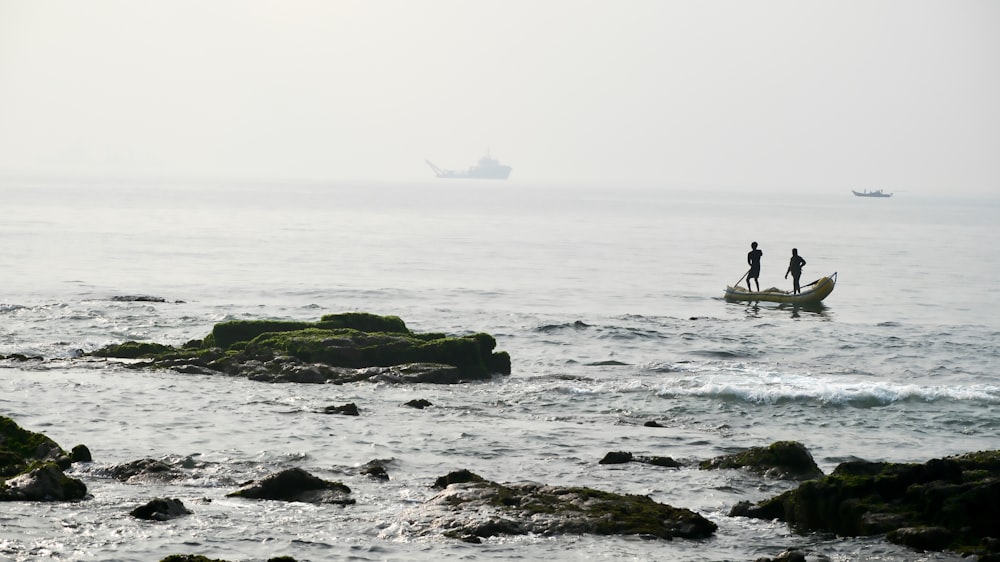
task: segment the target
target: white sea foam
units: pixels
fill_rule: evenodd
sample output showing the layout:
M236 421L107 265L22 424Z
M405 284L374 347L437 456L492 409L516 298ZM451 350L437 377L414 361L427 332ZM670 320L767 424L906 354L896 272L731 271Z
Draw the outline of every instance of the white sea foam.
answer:
M738 372L692 373L688 376L672 378L662 382L657 392L662 396L690 396L708 398L716 397L763 404L775 404L788 401L810 401L832 405L879 406L903 401L914 400L931 402L941 400L969 401L993 404L1000 403L1000 387L980 384L965 386L928 386L887 381L849 380L845 377L833 378L826 376L818 376L739 370Z

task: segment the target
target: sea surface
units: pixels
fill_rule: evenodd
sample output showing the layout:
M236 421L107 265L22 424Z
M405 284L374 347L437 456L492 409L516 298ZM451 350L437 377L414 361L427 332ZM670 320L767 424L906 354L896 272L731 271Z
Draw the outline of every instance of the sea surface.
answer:
M750 560L798 547L813 560L960 561L949 553L917 553L876 538L794 534L782 523L728 517L736 502L769 498L796 485L736 470L699 471L696 461L780 440L800 440L825 472L850 459L915 462L1000 446L1000 301L994 293L1000 273L1000 197L898 192L890 199L854 198L849 188L819 192L444 180L432 182L336 184L5 180L0 182L3 291L0 297L0 353L42 358L0 361L0 414L69 448L86 443L95 460L70 469L89 486L90 499L74 503L0 503L0 560L156 561L176 552L252 562L286 554L301 561L572 560ZM215 323L235 319L317 319L344 310L398 315L415 331L492 334L512 358L513 373L485 382L453 386L376 384L300 385L127 369L118 363L80 357L106 344L131 340L178 344L207 335ZM437 477L465 468L491 480L589 486L694 509L720 525L714 539L698 541L585 536L491 538L478 545L415 534L404 513L435 493L429 487ZM837 287L820 309L727 303L722 290L742 277L752 240L763 250L761 286L791 287L783 277L793 246L807 260L802 283L837 272ZM358 504L347 507L252 501L224 497L241 483L293 465L349 486ZM169 484L124 484L106 476L108 467L147 457L198 466L193 479ZM141 522L127 515L133 507L162 496L180 498L194 514L166 523ZM684 468L597 464L609 450L674 457ZM357 470L372 459L388 459L389 482L372 480ZM323 415L323 408L352 402L362 411L359 417ZM422 411L401 405L421 397L434 405ZM115 299L152 296L164 302Z

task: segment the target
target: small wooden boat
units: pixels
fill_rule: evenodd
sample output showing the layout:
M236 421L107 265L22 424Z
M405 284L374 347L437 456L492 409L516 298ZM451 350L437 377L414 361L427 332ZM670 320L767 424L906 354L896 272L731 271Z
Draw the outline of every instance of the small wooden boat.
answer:
M725 293L726 300L735 301L762 301L805 305L818 303L831 294L835 286L838 274L835 272L829 276L821 278L802 287L800 293L795 294L790 291L783 291L774 287L763 291L752 291L739 285L735 286L727 286Z

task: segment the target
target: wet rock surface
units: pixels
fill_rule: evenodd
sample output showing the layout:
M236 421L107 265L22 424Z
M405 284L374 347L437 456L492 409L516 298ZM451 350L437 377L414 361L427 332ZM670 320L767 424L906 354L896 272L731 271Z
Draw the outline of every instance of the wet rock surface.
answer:
M87 487L81 480L69 477L64 472L74 461L74 454L68 453L46 435L24 429L10 418L0 416L0 501L66 501L84 499L87 494ZM82 457L80 445L74 450Z
M940 459L934 459L921 464L854 461L840 464L828 477L803 483L797 488L757 504L742 503L734 507L730 515L782 520L800 532L830 532L845 536L856 536L886 534L888 540L920 550L949 550L978 555L980 560L1000 560L1000 466L1000 451L985 451Z
M349 487L341 483L328 481L319 478L300 468L291 468L270 475L258 481L248 483L239 490L226 495L230 497L239 497L251 499L261 499L324 504L350 505L355 503L355 499L348 497L351 492Z
M503 484L489 481L464 469L439 478L435 484L441 491L405 516L409 525L422 534L438 534L474 542L478 539L499 535L535 534L545 536L564 534L634 535L665 539L681 538L700 539L710 537L717 528L716 524L692 511L656 502L646 496L618 494L581 487L550 486L531 482Z
M766 447L753 447L744 451L718 457L700 463L701 469L745 469L771 477L780 479L805 480L823 477L823 473L815 462L810 452L800 443L792 441L778 441Z
M192 512L186 508L181 500L173 498L157 498L130 511L130 516L140 519L154 521L165 521L191 514Z

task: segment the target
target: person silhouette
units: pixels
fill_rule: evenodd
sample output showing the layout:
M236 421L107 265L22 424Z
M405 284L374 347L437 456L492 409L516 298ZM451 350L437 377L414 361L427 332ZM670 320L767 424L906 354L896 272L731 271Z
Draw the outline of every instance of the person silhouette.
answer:
M787 279L790 272L793 278L793 293L797 294L800 293L800 277L802 272L802 268L807 262L798 254L798 250L793 247L788 270L786 270L785 279Z
M758 243L755 241L750 244L752 249L747 256L747 261L750 269L747 275L747 286L748 290L751 290L750 282L752 278L756 283L758 292L760 291L759 280L760 266L760 262L762 255L762 250L758 249Z

